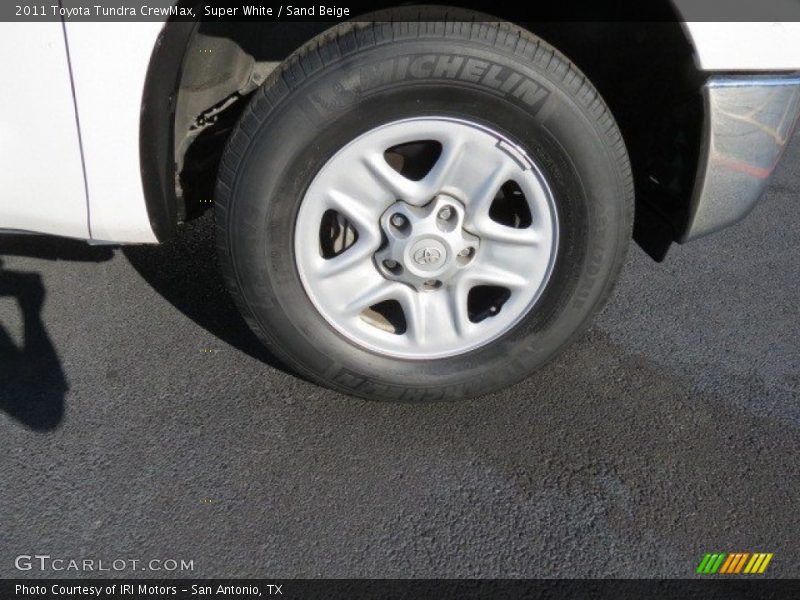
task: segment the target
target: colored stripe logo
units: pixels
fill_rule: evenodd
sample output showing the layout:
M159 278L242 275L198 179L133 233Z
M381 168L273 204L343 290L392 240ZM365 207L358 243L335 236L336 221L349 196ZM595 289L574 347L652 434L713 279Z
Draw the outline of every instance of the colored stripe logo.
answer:
M696 570L696 574L763 574L771 560L774 553L706 553Z

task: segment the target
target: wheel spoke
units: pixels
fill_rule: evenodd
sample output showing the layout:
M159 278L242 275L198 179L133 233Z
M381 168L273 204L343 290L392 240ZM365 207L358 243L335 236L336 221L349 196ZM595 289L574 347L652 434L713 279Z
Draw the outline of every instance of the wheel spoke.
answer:
M472 325L469 320L467 306L467 298L469 287L463 282L457 282L447 288L448 302L452 317L453 325L456 336L460 338L467 335Z
M322 279L329 279L335 276L344 276L347 271L352 271L359 268L363 265L372 266L371 257L375 250L376 246L368 240L359 239L355 244L340 254L330 259L324 259L320 257L316 260L318 273Z
M512 289L523 289L528 287L533 274L531 266L536 257L532 255L530 248L510 243L490 241L483 243L473 265L463 274L466 279L476 284L495 285Z
M440 343L450 341L460 337L460 333L463 329L463 323L456 322L457 317L455 313L451 293L446 289L442 289L431 292L415 292L409 288L409 293L404 294L399 300L403 308L408 329L407 334L414 345L421 346L435 340Z
M464 164L465 140L457 136L450 136L446 139L441 140L442 145L442 153L430 171L419 183L420 188L417 192L423 203L432 197L450 182L458 180Z
M382 153L374 153L364 157L364 164L374 178L376 183L383 188L384 191L389 193L392 198L404 200L412 204L411 199L419 195L418 183L411 180L403 176L389 165L384 158Z
M378 272L372 261L371 252L364 253L353 252L357 249L358 243L338 257L326 260L322 259L318 262L316 278L320 286L321 291L330 298L330 302L342 308L347 306L355 293L379 282L386 281Z
M508 181L514 172L512 166L506 161L501 161L482 182L478 185L473 193L468 196L468 214L471 218L477 215L488 217L491 206L497 194L505 182ZM469 227L472 219L468 218L465 225Z
M385 300L394 299L403 293L403 284L383 279L377 279L366 284L365 288L345 306L344 312L352 316L358 315L366 309Z
M376 221L380 214L393 202L398 198L395 191L383 181L381 177L377 177L371 162L359 154L346 161L347 167L326 175L326 186L328 190L326 200L335 202L338 198L330 198L331 193L340 195L339 200L346 200L346 205L355 204L363 215L368 215ZM375 161L375 167L381 167L379 161ZM375 159L374 155L369 155L369 159ZM384 175L389 178L390 173ZM385 163L380 155L380 160Z
M495 222L486 214L473 217L469 228L477 235L483 239L512 245L533 246L539 245L541 241L541 235L532 225L526 228L518 229Z
M339 150L313 178L297 216L294 241L298 273L311 302L332 327L354 343L382 355L418 360L455 356L480 347L509 330L527 313L550 276L559 233L552 195L543 177L523 149L485 126L447 118L420 117L382 125L362 135ZM397 147L428 142L441 144L441 151L422 179L412 180L394 169L394 157L385 153ZM320 251L321 226L328 228L326 211L335 211L357 235L347 231L346 244L333 240L339 254L325 259ZM410 148L407 155L398 147L403 173L420 173L431 153ZM521 190L531 216L518 214ZM510 292L487 289L473 290L477 286L497 286ZM520 230L502 223L531 223ZM503 185L512 180L520 190L506 190ZM469 308L476 310L476 322L470 320ZM492 208L497 198L506 203L501 207Z
M465 141L455 135L442 140L442 153L428 173L419 182L409 179L400 174L387 163L381 152L370 152L364 159L364 163L372 174L376 181L395 197L415 206L422 206L431 200L450 181L457 180L462 169L462 160L465 148Z
M477 266L469 274L469 280L477 284L482 284L515 289L521 289L526 287L527 281L524 277L515 272L492 265L485 265Z

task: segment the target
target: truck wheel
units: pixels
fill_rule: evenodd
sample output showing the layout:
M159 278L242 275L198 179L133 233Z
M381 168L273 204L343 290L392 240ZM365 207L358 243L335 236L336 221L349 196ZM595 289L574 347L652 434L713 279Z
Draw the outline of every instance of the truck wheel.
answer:
M247 322L273 353L304 377L343 392L367 398L415 401L463 398L487 393L527 377L580 332L608 297L623 262L631 234L634 191L626 149L613 118L592 84L559 52L531 34L507 23L395 23L345 23L318 37L290 57L254 95L231 136L223 157L216 190L218 246L225 278Z

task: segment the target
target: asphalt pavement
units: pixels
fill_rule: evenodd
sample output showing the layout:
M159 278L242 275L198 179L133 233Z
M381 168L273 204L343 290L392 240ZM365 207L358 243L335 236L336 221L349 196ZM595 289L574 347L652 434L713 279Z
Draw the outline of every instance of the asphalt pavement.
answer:
M537 375L507 390L477 400L416 406L362 401L327 391L287 373L263 350L237 314L217 272L209 216L187 226L178 239L164 246L109 249L67 240L28 236L0 237L0 565L0 577L90 575L86 572L16 569L17 556L43 554L59 559L192 561L192 570L110 572L103 575L223 577L691 577L705 552L774 552L767 576L800 577L800 193L800 137L796 138L762 202L744 222L718 234L672 250L664 263L656 264L634 245L609 305L588 333Z

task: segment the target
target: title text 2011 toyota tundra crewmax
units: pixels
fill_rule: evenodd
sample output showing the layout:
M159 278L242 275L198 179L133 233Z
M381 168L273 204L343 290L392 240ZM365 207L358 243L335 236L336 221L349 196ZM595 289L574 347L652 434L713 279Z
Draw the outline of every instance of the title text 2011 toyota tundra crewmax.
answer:
M0 24L4 108L1 112L0 228L83 238L94 243L158 243L172 238L181 224L213 206L220 261L225 279L245 319L271 351L303 377L366 398L416 400L465 397L486 393L526 377L584 329L609 295L632 237L657 260L673 242L685 243L743 218L757 200L794 129L800 107L800 24L788 22L694 22L680 16L684 1L662 2L677 18L656 23L516 23L452 9L435 17L408 19L409 9L339 24L169 20L165 23L20 22Z

